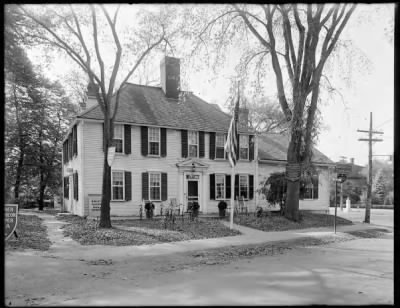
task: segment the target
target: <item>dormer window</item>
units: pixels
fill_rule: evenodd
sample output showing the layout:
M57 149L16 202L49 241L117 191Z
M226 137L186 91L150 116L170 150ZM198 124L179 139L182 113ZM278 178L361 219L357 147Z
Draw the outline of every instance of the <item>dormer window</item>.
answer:
M198 157L198 132L196 131L188 131L188 151L189 157Z

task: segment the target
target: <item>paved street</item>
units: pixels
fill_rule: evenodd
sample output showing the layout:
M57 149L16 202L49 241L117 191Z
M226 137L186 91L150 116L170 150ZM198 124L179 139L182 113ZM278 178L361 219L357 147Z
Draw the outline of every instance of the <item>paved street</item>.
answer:
M371 209L370 218L370 223L376 225L389 227L393 227L394 222L393 215L393 209ZM339 205L337 211L337 215L344 218L351 220L354 222L363 222L365 217L365 208L351 208L350 211L345 211L345 206L341 212ZM334 215L334 208L330 208L330 214Z
M169 244L170 254L165 250L166 246L126 247L81 246L65 239L54 231L60 227L52 220L45 221L51 231L52 248L46 252L31 251L6 253L5 293L7 306L53 305L100 305L277 305L340 304L358 305L363 304L393 304L393 233L389 233L382 238L360 239L320 246L293 249L278 255L239 259L228 264L198 265L190 253L182 252L183 244L176 246ZM319 231L292 232L294 239L300 233L309 236L323 236L325 232ZM148 253L150 250L162 252L158 254ZM205 241L194 247L206 246ZM338 231L337 237L345 235Z

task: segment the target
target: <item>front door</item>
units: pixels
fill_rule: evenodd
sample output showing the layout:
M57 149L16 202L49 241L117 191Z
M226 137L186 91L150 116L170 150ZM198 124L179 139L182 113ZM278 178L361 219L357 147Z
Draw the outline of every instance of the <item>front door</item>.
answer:
M198 180L188 180L187 184L188 190L188 201L188 206L193 202L199 202L199 197L198 190L199 192L198 185Z

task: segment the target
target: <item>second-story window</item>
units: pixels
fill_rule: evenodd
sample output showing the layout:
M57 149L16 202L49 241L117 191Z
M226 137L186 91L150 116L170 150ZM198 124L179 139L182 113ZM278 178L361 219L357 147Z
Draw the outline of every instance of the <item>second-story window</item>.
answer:
M225 148L224 150L225 142L225 134L218 134L217 132L216 137L216 156L214 156L218 159L225 159Z
M249 136L247 135L240 135L240 139L239 143L240 143L239 155L239 159L244 160L248 160L249 158Z
M198 132L196 131L189 131L188 134L188 151L189 157L198 157Z
M160 155L160 128L156 128L150 127L148 129L148 133L149 139L148 137L149 143L149 155Z
M114 136L113 141L116 148L115 152L118 153L123 153L123 125L116 125L118 124L114 125Z

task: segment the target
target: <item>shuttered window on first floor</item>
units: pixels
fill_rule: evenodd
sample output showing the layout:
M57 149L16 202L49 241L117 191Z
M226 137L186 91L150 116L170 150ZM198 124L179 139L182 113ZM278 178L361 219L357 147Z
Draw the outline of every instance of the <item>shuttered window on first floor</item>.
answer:
M235 200L239 197L246 200L252 200L254 196L254 176L250 174L236 174L235 177L235 189L234 187L235 195Z
M157 172L146 172L142 174L142 199L146 201L150 200L151 201L166 201L168 198L168 178L167 173Z
M150 173L149 176L149 192L150 200L159 201L161 198L161 174L159 173Z
M122 171L112 171L111 182L112 189L112 193L111 197L112 201L124 201L124 172Z
M225 199L225 175L223 174L216 174L215 177L215 198L216 200Z
M128 171L120 170L112 170L111 173L111 201L130 201L132 198L132 173Z
M78 178L78 174L76 171L73 176L73 188L74 200L78 200L78 182L79 184Z
M64 198L69 199L69 177L67 176L65 177L64 178Z
M248 181L248 176L246 175L239 175L239 196L244 199L248 199L249 188Z

